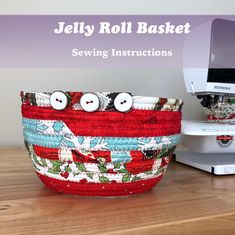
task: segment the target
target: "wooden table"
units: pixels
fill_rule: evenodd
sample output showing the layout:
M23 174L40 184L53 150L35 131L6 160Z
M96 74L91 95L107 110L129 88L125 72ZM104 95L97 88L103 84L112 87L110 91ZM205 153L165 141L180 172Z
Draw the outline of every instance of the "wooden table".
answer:
M108 234L112 235L117 234L159 234L163 235L167 234L171 235L184 234L207 234L220 235L235 234L235 176L213 176L207 173L190 168L176 163L172 163L166 173L161 183L156 186L152 191L136 196L117 198L93 198L65 195L53 192L45 188L34 173L29 159L24 148L1 148L0 153L0 235L19 234L50 234L70 234Z

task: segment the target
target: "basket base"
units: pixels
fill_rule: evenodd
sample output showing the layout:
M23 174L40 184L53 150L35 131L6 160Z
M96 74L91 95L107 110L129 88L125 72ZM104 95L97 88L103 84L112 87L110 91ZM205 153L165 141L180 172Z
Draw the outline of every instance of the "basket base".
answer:
M160 181L163 175L152 179L144 180L128 183L83 183L67 181L62 181L48 177L36 172L39 177L46 187L54 191L60 192L68 194L75 194L83 196L101 196L105 197L114 196L128 196L140 193L142 193L151 189Z

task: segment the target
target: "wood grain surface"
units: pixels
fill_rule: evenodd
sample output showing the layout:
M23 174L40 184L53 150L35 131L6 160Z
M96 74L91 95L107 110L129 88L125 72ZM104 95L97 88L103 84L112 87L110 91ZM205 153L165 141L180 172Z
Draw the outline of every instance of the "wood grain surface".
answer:
M128 197L116 198L94 198L59 194L46 189L39 180L34 172L29 158L24 148L0 148L0 235L23 234L64 234L98 234L133 234L137 235L150 234L172 235L176 234L203 234L224 235L235 234L235 176L213 176L208 173L197 170L175 163L171 163L162 181L152 190L141 195Z

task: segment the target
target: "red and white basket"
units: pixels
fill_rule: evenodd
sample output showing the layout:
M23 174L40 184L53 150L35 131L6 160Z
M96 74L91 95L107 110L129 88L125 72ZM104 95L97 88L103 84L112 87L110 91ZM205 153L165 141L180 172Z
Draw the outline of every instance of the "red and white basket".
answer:
M178 99L170 99L151 97L134 96L130 93L104 92L68 92L56 91L52 93L48 92L35 93L21 92L23 124L23 128L25 143L37 174L44 184L49 188L58 192L90 196L119 196L136 194L149 190L160 181L163 175L180 138L182 101Z

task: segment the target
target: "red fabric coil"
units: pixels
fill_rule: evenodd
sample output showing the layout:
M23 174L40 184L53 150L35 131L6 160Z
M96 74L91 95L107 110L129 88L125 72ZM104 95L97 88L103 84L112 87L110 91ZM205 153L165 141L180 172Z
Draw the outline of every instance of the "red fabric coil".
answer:
M207 118L209 121L223 121L230 120L230 121L234 119L235 115L234 114L232 115L228 116L230 117L223 118L219 118L215 116L211 115L208 115Z
M103 112L91 112L91 113L79 110L74 110L66 109L61 111L55 110L51 108L45 107L41 107L22 104L22 113L23 117L28 118L38 119L45 120L58 120L56 119L71 120L69 119L75 120L77 119L81 121L96 121L103 122L111 121L124 122L122 121L129 122L133 121L136 123L140 122L141 123L148 123L146 124L156 123L156 121L177 120L181 120L181 112L171 111L167 111L145 110L132 110L126 113L102 111Z
M47 187L52 190L59 192L70 194L75 194L83 196L128 196L144 192L149 190L155 186L161 179L162 175L158 177L146 180L142 180L134 182L128 183L93 183L79 182L63 181L45 176L37 172L37 174L41 180L45 185Z
M98 136L135 137L139 137L172 135L180 133L181 125L181 112L160 111L150 110L132 110L128 113L112 112L100 112L88 113L83 111L69 110L57 111L49 108L33 106L22 104L22 113L23 117L28 118L44 120L54 120L63 121L70 129L74 135L87 136Z

